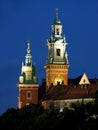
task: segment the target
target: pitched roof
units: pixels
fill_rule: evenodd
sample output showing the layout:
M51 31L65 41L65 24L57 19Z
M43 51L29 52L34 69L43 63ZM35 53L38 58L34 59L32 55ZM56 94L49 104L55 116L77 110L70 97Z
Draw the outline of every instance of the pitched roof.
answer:
M86 98L92 98L94 93L98 88L98 79L94 78L95 79L88 79L87 75L84 72L84 74L74 79L68 79L68 84L67 86L63 84L59 84L55 86L51 86L46 94L44 90L44 93L42 97L40 96L42 100L62 100L71 99ZM45 79L44 81L44 85L40 86L41 89L43 87L45 91ZM84 81L85 79L85 83Z
M62 85L52 86L49 91L45 94L43 100L51 100L49 99L54 100L61 100L72 99L85 98L89 98L93 97L94 92L97 90L97 85L96 84L92 84L87 86L82 87L79 85L77 86L73 84L68 86Z

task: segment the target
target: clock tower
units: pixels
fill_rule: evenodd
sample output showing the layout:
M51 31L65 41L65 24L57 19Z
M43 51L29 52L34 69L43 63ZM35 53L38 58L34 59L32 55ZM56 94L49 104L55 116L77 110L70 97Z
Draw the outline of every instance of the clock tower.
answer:
M22 108L23 106L28 105L31 103L36 104L38 104L38 85L39 87L38 83L38 79L35 73L35 67L32 63L32 56L30 52L31 51L30 47L30 43L28 40L28 44L27 53L25 57L26 57L25 59L25 63L22 63L21 75L19 77L18 87L19 89L18 104L18 108Z
M67 44L65 36L63 36L62 31L62 24L58 17L58 9L56 9L56 18L55 18L53 23L52 26L52 32L51 37L47 40L48 52L46 61L46 65L44 66L46 71L46 89L47 91L52 84L54 85L54 86L58 84L58 83L61 84L67 85L68 83L68 70L69 66L68 59L68 55L66 50L66 46Z

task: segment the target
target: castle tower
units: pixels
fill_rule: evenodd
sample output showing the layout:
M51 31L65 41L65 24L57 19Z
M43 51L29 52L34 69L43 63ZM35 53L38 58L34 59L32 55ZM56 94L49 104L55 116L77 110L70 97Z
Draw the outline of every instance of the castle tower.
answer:
M62 83L66 85L68 84L68 70L69 66L68 59L68 55L66 49L66 45L67 45L66 41L65 36L62 35L62 24L58 17L58 9L56 9L56 18L54 19L54 23L52 25L52 32L51 37L47 40L48 52L47 58L46 61L46 65L44 66L46 70L46 86L47 86L46 90L47 90L51 87L52 83L53 85L57 85L57 83L63 84Z
M38 79L36 75L35 74L35 67L32 63L32 56L30 52L31 51L30 47L30 43L28 40L28 44L27 53L25 57L25 63L22 63L21 75L19 77L19 81L18 85L19 91L18 104L18 108L22 108L23 106L28 105L31 103L36 104L38 104L38 85L39 87L38 83Z

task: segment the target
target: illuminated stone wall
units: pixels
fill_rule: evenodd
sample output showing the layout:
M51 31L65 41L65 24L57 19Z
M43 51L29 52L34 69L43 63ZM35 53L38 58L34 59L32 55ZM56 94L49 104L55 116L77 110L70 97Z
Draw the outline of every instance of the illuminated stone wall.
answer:
M38 104L38 85L28 85L24 84L24 85L19 84L18 87L19 87L19 91L18 104L18 108L22 108L23 106L28 105L31 103L36 104Z
M46 71L46 86L47 86L46 90L50 89L48 88L51 87L52 83L54 85L57 85L58 81L61 85L63 83L65 85L69 84L68 83L68 69L69 65L60 65L50 64L46 66L45 65Z

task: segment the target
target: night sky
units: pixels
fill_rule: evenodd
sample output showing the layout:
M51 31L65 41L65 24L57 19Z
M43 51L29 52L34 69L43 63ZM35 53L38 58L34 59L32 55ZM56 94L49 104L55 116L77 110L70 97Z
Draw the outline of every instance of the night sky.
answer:
M68 44L66 49L67 49L70 67L69 68L69 73L68 78L74 78L79 76L85 72L89 78L93 78L98 77L98 0L0 0L0 105L0 115L8 109L12 107L17 108L18 104L18 86L17 88L18 79L20 75L22 62L24 62L26 53L27 45L28 40L30 40L31 46L31 51L33 63L36 67L36 73L38 77L39 83L40 85L42 78L45 78L45 71L44 66L46 62L47 48L47 40L51 35L51 26L55 18L55 11L58 7L58 16L62 23L63 27L63 33L66 37L66 40Z

